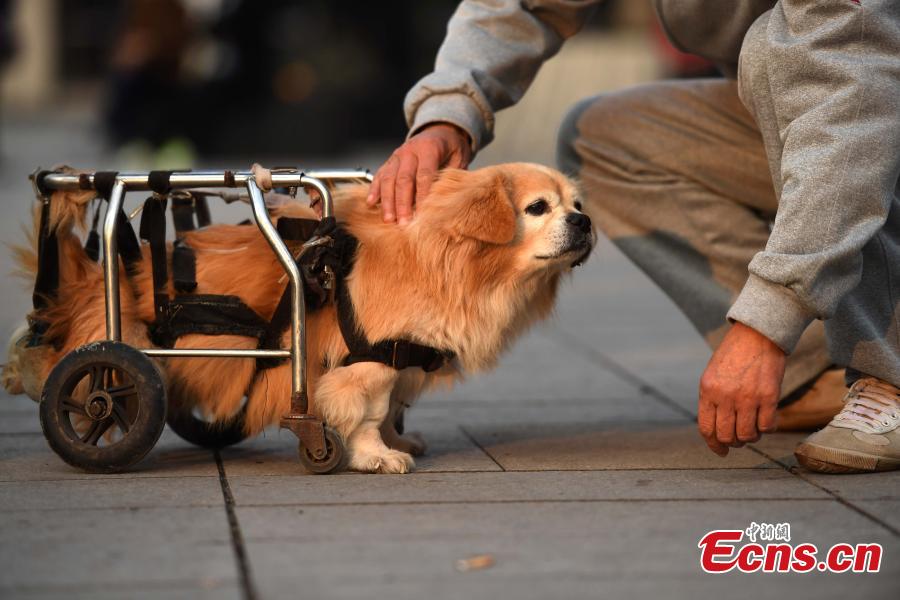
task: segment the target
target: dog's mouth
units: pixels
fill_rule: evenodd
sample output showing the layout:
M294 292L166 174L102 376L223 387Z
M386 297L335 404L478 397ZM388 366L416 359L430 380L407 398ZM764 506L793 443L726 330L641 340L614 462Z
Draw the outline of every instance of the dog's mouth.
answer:
M562 259L577 253L577 258L569 265L574 268L581 265L586 260L592 249L592 244L590 240L586 238L578 241L556 254L550 255L538 255L534 257L539 260L551 261Z

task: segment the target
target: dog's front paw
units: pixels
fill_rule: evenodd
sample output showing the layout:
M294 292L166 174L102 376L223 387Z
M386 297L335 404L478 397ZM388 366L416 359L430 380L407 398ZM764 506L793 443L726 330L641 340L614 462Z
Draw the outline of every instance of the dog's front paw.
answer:
M403 474L413 470L415 463L413 458L409 453L389 449L379 452L353 452L350 458L349 469L371 473Z

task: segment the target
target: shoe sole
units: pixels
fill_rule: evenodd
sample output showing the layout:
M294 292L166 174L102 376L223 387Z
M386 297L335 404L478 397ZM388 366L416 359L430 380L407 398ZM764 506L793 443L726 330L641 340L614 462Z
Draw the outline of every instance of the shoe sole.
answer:
M808 470L821 473L868 473L895 470L900 469L900 460L845 450L830 448L804 442L799 445L794 453L799 463Z

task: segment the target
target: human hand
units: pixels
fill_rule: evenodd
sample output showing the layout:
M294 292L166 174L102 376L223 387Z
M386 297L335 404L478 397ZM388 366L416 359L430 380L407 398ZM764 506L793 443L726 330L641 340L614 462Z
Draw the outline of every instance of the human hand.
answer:
M377 172L370 187L367 203L372 207L381 201L383 219L386 223L396 221L401 225L408 223L413 214L413 207L426 196L438 170L446 167L465 168L473 157L469 136L462 129L447 123L436 123L426 127L410 138L398 148Z
M701 379L698 410L698 428L710 449L720 456L727 456L729 446L740 447L747 442L757 441L762 434L775 430L776 411L785 369L786 355L777 345L756 330L740 323L735 323L712 356Z

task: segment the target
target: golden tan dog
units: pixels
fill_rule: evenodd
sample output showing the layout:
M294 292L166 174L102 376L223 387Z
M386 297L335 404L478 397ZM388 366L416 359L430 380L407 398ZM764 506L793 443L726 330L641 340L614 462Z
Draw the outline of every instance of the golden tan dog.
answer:
M398 435L393 426L395 414L427 389L494 366L500 353L528 326L551 313L561 276L590 251L594 241L589 219L582 213L575 186L559 172L535 164L507 164L473 171L443 170L408 226L383 223L378 209L366 207L366 185L348 185L335 191L336 218L359 242L355 263L347 283L359 325L369 342L400 337L455 353L454 361L431 374L414 367L399 371L376 362L341 366L348 352L338 325L333 303L307 316L308 370L311 410L337 431L347 443L350 469L370 472L405 473L414 465L412 456L425 450L420 437ZM51 323L46 337L58 345L29 357L22 353L11 360L31 383L7 375L10 389L23 388L33 397L55 362L75 347L104 337L105 327L102 268L87 257L72 226L84 217L58 209L54 213L61 253L59 295L40 316ZM162 365L170 397L192 403L214 421L228 419L247 400L246 433L257 434L289 411L291 378L289 364L258 372L253 359L169 359ZM286 283L282 268L255 226L215 225L184 235L196 258L197 294L235 294L264 318L271 318ZM137 347L150 347L145 325L153 321L153 298L149 251L145 246L143 267L131 283L122 270L120 287L123 341ZM230 335L211 336L191 334L177 339L177 348L256 348L257 339ZM69 206L86 206L83 192L69 193ZM19 257L24 269L33 271L35 260L25 252ZM296 206L291 216L315 217L310 209ZM285 333L283 347L290 345Z

